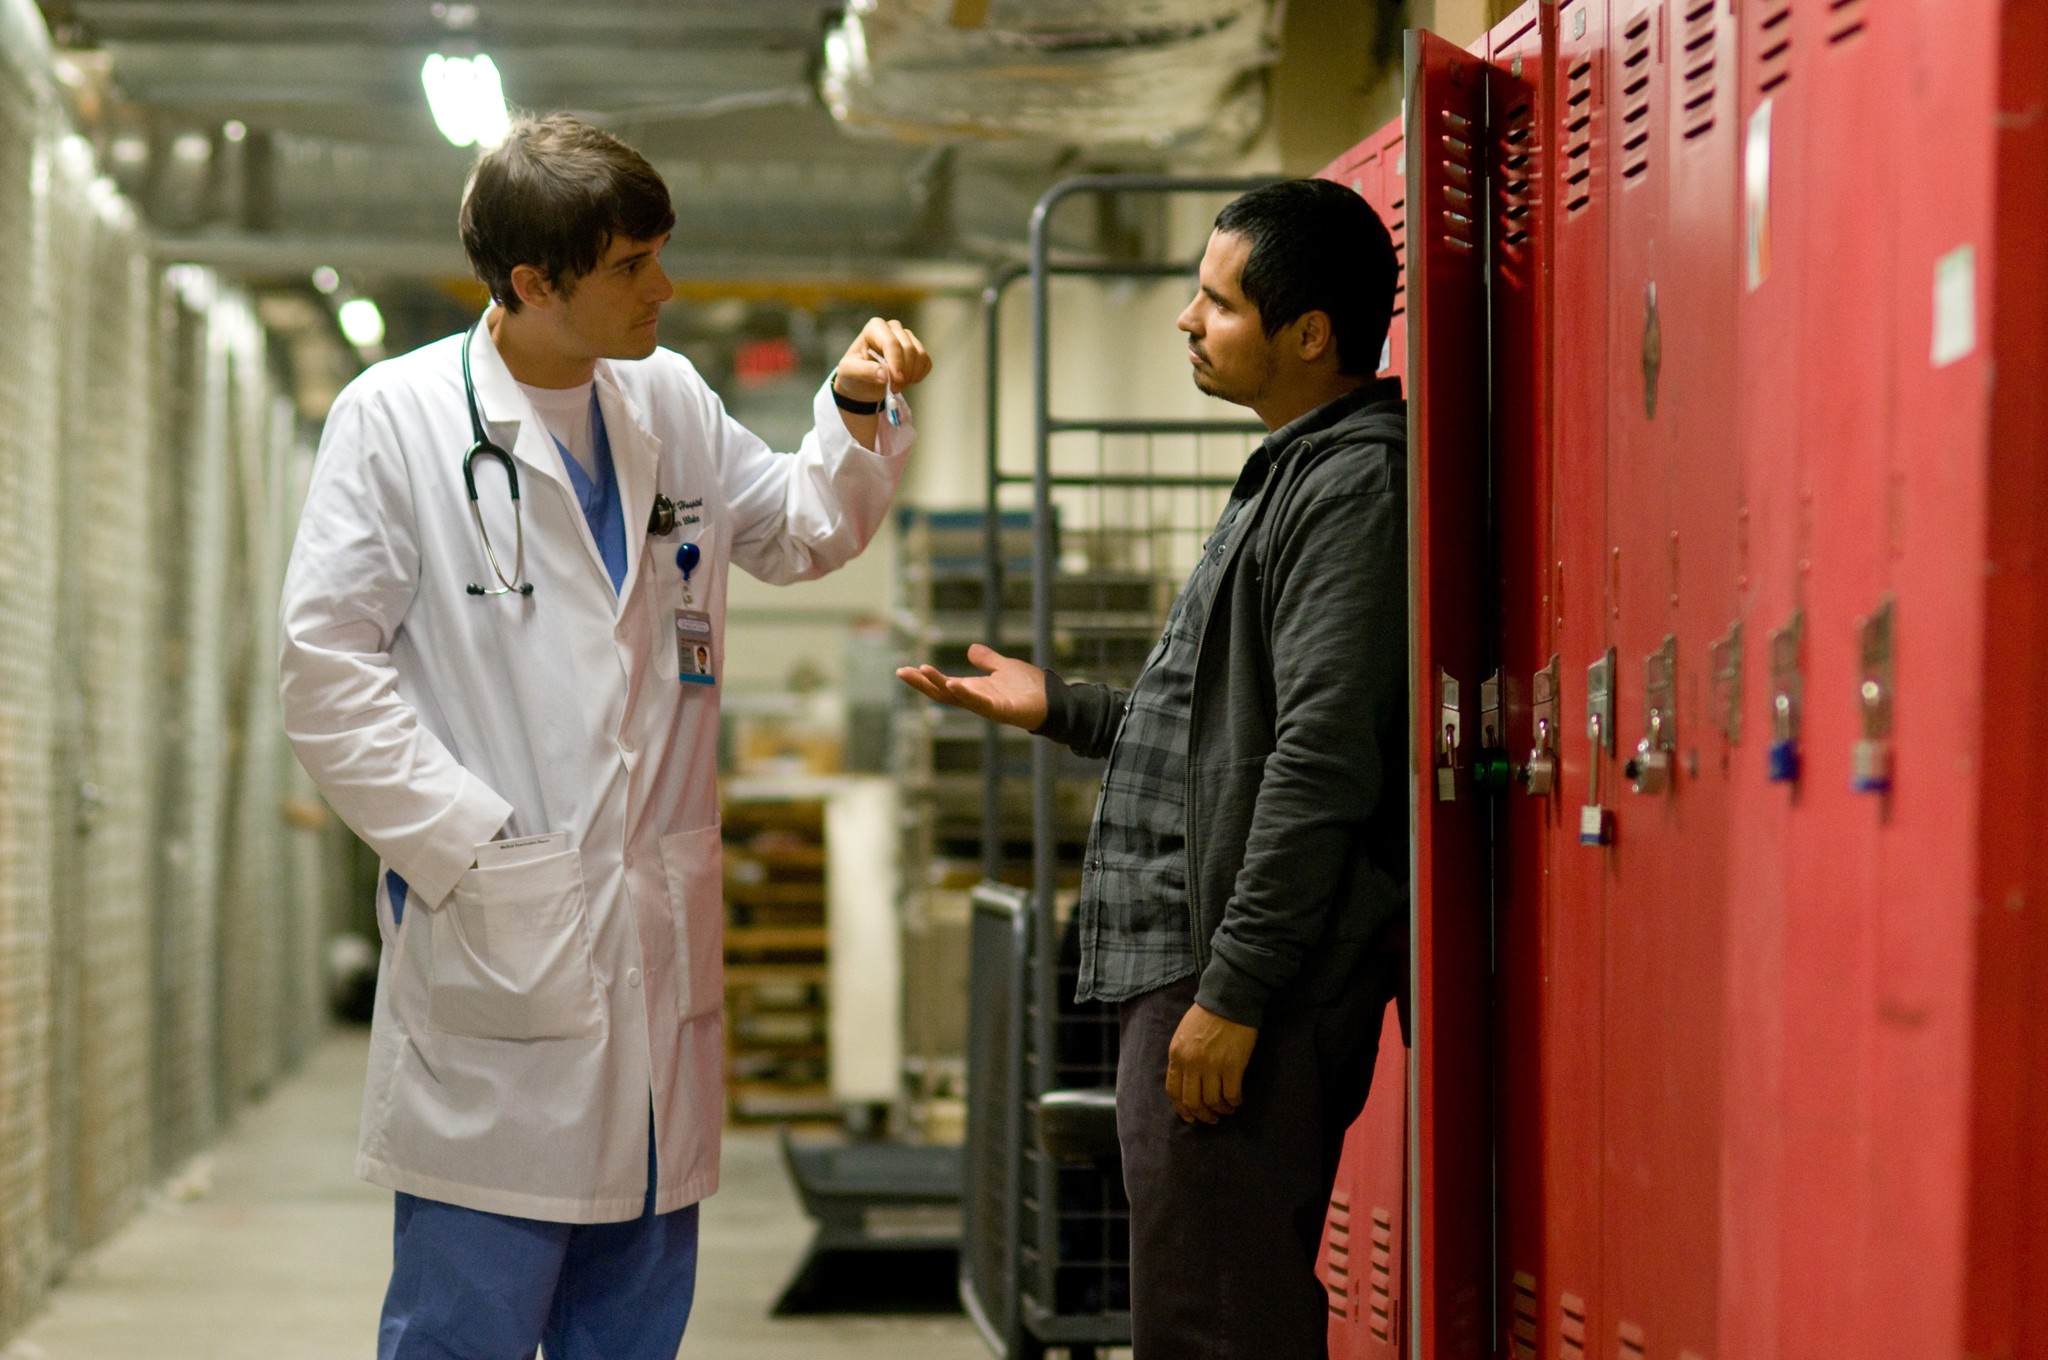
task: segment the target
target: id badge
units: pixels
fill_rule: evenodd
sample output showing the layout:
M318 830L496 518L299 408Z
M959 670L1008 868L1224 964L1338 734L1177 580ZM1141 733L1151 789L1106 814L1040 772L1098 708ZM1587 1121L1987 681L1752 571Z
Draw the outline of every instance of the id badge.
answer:
M690 609L676 609L674 613L679 682L686 684L716 685L715 636L710 615L705 611Z

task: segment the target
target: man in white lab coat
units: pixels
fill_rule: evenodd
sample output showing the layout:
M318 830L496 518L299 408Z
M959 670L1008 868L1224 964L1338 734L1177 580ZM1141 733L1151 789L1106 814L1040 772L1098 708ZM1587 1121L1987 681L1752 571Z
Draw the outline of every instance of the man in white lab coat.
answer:
M814 578L851 560L881 525L914 433L899 393L929 373L926 351L898 321L870 320L814 399L815 427L796 454L776 453L734 421L685 358L656 346L656 316L673 291L658 259L675 219L665 185L645 159L600 131L561 115L522 123L474 168L460 213L464 248L495 301L471 330L371 368L343 392L327 421L282 600L284 718L297 755L339 814L382 858L377 908L383 943L357 1170L398 1193L394 1269L380 1330L380 1360L522 1360L543 1344L549 1360L673 1360L695 1286L696 1205L716 1188L722 1106L722 879L715 771L727 574L735 565L771 583Z

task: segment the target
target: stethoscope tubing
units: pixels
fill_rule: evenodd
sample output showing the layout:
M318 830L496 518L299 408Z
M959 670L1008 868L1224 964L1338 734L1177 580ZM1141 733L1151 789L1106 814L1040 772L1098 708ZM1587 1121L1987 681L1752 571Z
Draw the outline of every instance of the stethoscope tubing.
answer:
M518 473L512 456L487 436L472 374L471 345L480 320L465 332L461 347L461 370L474 441L462 458L462 473L472 516L489 565L500 586L491 589L475 582L468 583L465 590L472 596L532 595L535 589L531 580L523 580L523 511ZM506 474L515 523L515 549L513 570L509 578L500 564L482 517L474 473L474 461L479 455L499 461ZM650 510L648 534L662 538L676 531L677 515L673 501L658 490Z
M516 466L509 453L489 439L483 423L472 373L470 349L478 322L465 333L461 348L461 368L474 441L462 458L462 471L471 513L492 573L501 585L491 589L473 581L466 586L467 593L477 596L532 595L534 588L530 580L523 581L523 509ZM515 522L515 553L512 575L508 577L499 562L481 513L473 466L478 455L496 459L506 473Z

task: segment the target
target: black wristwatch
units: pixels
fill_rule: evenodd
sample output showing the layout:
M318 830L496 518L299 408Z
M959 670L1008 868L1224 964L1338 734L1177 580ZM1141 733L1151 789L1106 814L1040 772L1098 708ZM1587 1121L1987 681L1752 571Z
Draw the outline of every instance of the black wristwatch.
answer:
M828 377L828 386L835 404L842 410L851 414L863 416L872 416L881 412L883 401L861 401L847 396L839 391L836 386L837 372L836 367Z

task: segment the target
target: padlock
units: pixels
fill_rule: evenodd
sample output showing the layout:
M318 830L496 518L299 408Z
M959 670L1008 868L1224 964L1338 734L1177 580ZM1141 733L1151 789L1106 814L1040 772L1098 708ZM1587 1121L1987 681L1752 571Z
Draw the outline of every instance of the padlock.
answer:
M1528 763L1519 772L1519 777L1530 796L1545 797L1551 795L1555 788L1556 764L1555 759L1539 748L1532 750Z
M1888 793L1892 785L1892 746L1889 738L1866 738L1855 741L1852 750L1852 790L1861 793Z
M1799 780L1801 767L1800 753L1796 741L1787 739L1773 741L1767 751L1767 777L1772 782L1790 783Z
M1455 769L1447 764L1439 764L1436 768L1437 798L1438 802L1451 802L1456 800L1456 790Z
M1652 745L1648 737L1638 743L1635 756L1626 763L1624 772L1630 780L1632 793L1648 795L1662 795L1670 789L1671 755L1669 751Z

